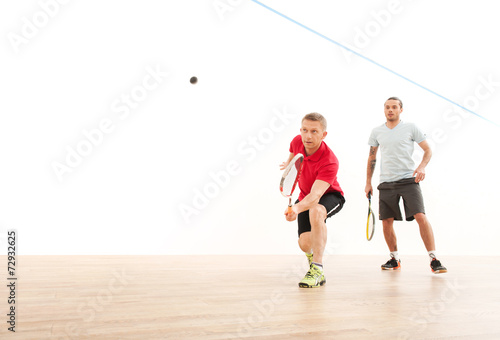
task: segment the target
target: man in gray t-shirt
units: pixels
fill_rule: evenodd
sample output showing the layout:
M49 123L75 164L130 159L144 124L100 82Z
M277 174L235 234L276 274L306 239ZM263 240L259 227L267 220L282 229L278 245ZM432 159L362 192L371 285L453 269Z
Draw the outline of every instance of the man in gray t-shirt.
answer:
M386 118L386 123L373 129L368 142L370 149L367 170L367 180L365 190L367 197L373 194L373 188L371 183L376 163L376 155L379 147L381 151L381 168L379 189L379 218L382 222L385 239L390 251L390 259L380 267L385 270L396 270L401 268L401 262L398 255L397 241L393 226L394 220L402 221L402 216L399 206L400 197L403 199L406 220L411 221L415 219L419 226L422 239L430 257L432 273L444 273L448 271L436 257L435 244L432 228L425 214L423 199L419 183L425 178L425 168L432 156L432 152L426 140L425 134L414 124L401 121L400 116L403 110L403 105L400 99L396 97L391 97L384 103L384 110ZM416 167L412 157L415 142L423 149L424 153L421 163Z

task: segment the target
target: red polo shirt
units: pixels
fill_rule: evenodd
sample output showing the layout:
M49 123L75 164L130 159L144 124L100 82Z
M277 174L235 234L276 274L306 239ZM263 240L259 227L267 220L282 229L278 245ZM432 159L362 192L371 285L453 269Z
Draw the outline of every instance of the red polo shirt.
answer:
M337 158L331 149L330 149L323 140L320 147L314 154L307 156L305 150L300 134L294 138L290 144L290 152L294 154L300 153L304 155L304 160L301 174L299 180L299 185L300 191L299 200L301 200L310 193L313 184L315 180L321 180L330 184L330 187L324 193L337 192L344 194L337 180L337 174L339 167L339 163Z

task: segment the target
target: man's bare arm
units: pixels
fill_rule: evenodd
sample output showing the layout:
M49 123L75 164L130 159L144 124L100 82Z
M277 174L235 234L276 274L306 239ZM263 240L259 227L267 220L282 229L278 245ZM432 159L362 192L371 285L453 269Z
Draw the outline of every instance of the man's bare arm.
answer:
M432 150L426 140L425 140L418 144L418 145L423 149L424 153L422 160L418 167L414 171L413 175L415 178L415 182L419 182L425 179L425 168L429 162L432 156Z
M365 191L365 192L368 197L368 193L373 194L373 190L371 182L375 170L376 164L376 156L378 149L378 147L370 146L369 157L368 156L367 169L367 175Z

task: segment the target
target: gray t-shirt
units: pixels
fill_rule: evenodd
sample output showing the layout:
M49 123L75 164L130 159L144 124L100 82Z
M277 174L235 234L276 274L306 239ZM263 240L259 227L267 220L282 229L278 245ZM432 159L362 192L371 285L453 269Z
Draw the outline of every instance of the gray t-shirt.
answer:
M369 146L380 147L381 155L381 163L380 182L392 182L407 178L411 178L415 169L415 164L412 158L415 142L418 144L426 139L426 135L414 124L401 121L394 129L390 129L384 124L373 129L368 142Z

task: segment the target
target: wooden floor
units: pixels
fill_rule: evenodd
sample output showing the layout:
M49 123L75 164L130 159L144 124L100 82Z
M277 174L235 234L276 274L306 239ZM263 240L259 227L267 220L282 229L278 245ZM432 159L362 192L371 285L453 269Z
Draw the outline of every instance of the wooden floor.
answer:
M379 256L331 256L325 261L326 285L316 289L300 289L297 284L306 272L306 256L21 256L17 258L16 315L16 333L8 332L7 275L0 289L1 339L276 339L500 339L500 257L442 257L443 263L450 271L446 274L435 275L431 273L426 256L402 258L403 270L396 272L381 271L380 266L386 259Z

